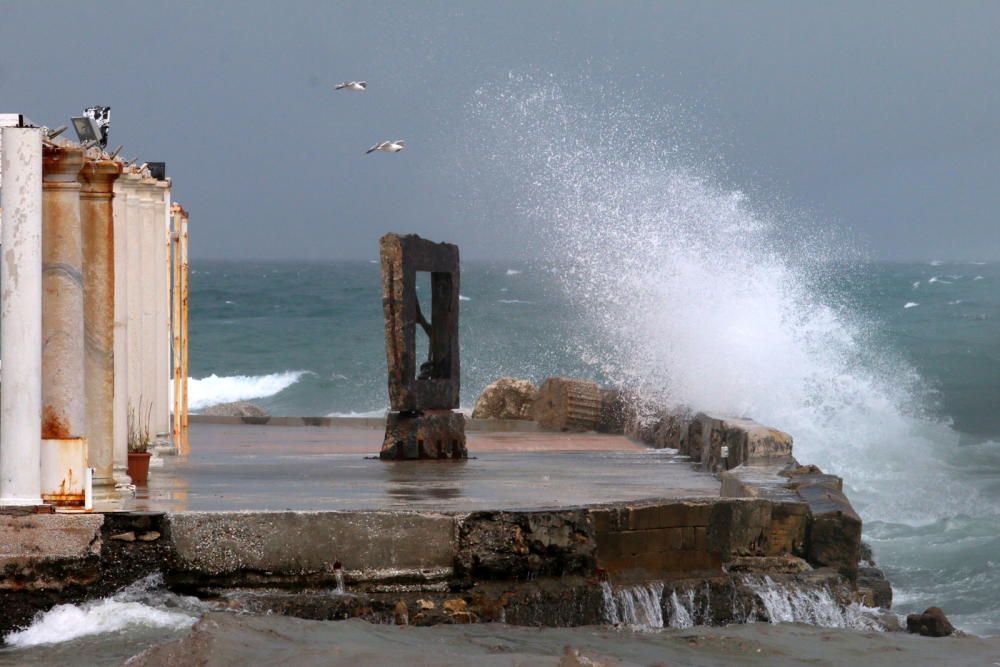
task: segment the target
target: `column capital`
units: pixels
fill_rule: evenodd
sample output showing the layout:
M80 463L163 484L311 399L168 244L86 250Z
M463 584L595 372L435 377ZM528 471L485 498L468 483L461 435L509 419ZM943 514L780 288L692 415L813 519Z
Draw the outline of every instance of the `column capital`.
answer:
M82 185L82 194L112 195L114 183L122 172L121 164L115 161L107 160L87 160L79 173L79 179Z
M63 182L76 183L81 168L84 162L83 149L78 147L43 146L43 182L48 183Z

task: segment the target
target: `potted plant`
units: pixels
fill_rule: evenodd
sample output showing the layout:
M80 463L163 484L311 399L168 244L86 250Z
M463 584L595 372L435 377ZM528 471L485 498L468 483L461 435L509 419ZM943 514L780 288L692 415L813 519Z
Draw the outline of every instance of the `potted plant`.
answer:
M136 410L130 405L128 412L127 419L128 437L127 435L128 455L127 471L134 485L145 485L148 480L149 463L151 455L148 451L151 442L149 427L152 405L151 401L143 421L141 412L142 408L142 402L140 398L140 413L137 420Z

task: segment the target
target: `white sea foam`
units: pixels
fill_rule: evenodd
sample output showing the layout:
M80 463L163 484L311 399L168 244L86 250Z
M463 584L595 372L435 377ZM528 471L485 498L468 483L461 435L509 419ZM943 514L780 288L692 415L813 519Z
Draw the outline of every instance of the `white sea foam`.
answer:
M471 298L460 294L459 297L459 301L469 301L472 299Z
M913 283L913 289L918 289L921 283L920 281L917 281Z
M522 273L522 271L513 269L507 269L506 274L506 275L510 276L517 275Z
M328 417L341 418L384 418L389 408L380 409L369 411L361 411L357 412L353 411L347 412L334 412L327 415Z
M285 371L285 372L254 376L226 376L220 377L214 374L201 379L193 378L189 379L189 406L191 410L200 410L216 404L270 397L282 391L299 381L309 371Z
M479 90L474 107L477 137L494 132L492 174L518 204L521 228L545 257L580 316L578 339L568 342L608 380L663 403L682 402L695 409L750 416L795 434L796 457L842 475L864 520L920 521L970 512L996 518L1000 509L955 467L967 458L958 451L958 434L927 416L926 384L912 366L883 344L877 325L852 307L829 280L832 263L855 259L835 233L719 185L708 168L686 153L684 134L671 135L676 124L667 111L653 111L585 84L569 93L551 80L515 75L508 82Z
M37 616L28 628L10 633L4 638L7 644L21 648L45 644L54 644L92 635L106 634L137 627L142 627L169 630L182 630L194 624L198 616L206 607L196 599L179 596L155 589L162 584L162 576L152 575L130 586L113 596L79 604L60 604Z
M982 280L984 278L982 275L978 275L973 278L974 281Z
M915 308L913 307L918 307L920 304L916 302L908 302L903 306L904 309Z
M507 304L529 304L534 303L526 300L514 299L499 299L497 302Z
M928 283L931 284L935 283L948 284L952 284L952 282L941 278L936 276L929 278Z

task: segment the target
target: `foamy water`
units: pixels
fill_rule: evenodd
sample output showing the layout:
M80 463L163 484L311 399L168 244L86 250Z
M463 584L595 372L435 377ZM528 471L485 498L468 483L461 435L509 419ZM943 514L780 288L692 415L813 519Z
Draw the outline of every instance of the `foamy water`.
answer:
M120 633L127 630L148 629L167 631L182 630L194 625L198 615L208 608L194 598L178 596L162 590L162 575L150 575L112 596L79 604L60 604L37 616L29 627L10 633L3 638L7 645L21 648L62 643L90 636Z
M190 409L196 411L216 404L269 397L279 393L299 381L308 371L286 371L266 375L248 376L242 375L220 377L214 374L201 378L191 378L188 385Z
M546 261L560 266L556 277L580 315L579 351L610 380L663 403L678 402L702 410L749 416L793 433L797 458L843 476L883 562L903 572L911 564L939 563L936 578L950 581L946 599L959 600L969 585L959 554L936 553L932 540L923 555L910 541L892 539L892 526L913 527L967 517L993 535L1000 533L1000 506L991 475L983 479L975 459L992 471L1000 470L1000 452L995 442L959 449L959 436L947 424L929 417L927 385L909 363L882 343L879 323L859 313L834 285L832 267L853 257L836 238L799 217L722 186L703 165L676 157L667 113L650 113L604 97L595 105L592 91L575 98L553 83L514 76L510 83L481 90L474 105L478 134L495 134L493 167L521 205L522 231L546 249ZM981 580L1000 601L1000 576L992 560L971 549ZM1000 628L1000 602L995 601L975 617L976 628ZM941 274L928 278L928 289L947 290L961 277ZM922 311L911 301L903 306L910 312ZM933 593L912 604L933 603Z

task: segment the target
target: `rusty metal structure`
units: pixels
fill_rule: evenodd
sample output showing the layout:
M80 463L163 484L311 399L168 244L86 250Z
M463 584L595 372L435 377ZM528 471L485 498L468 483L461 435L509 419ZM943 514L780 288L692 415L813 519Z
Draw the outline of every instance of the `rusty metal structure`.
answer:
M171 184L163 163L135 164L104 153L104 143L77 144L31 122L21 114L0 114L0 288L3 292L0 337L0 507L53 505L82 510L97 502L114 502L131 483L126 472L129 437L128 412L147 412L154 441L149 444L162 453L187 453L187 396L188 214L171 200Z
M388 374L388 387L391 409L386 418L386 432L380 456L384 460L415 459L465 458L467 454L463 415L454 410L459 407L460 373L458 320L459 312L459 251L457 245L431 242L414 235L387 234L380 239L383 303ZM424 315L417 292L417 275L422 272L430 275L430 320ZM420 362L417 355L418 326L427 339L428 358Z

